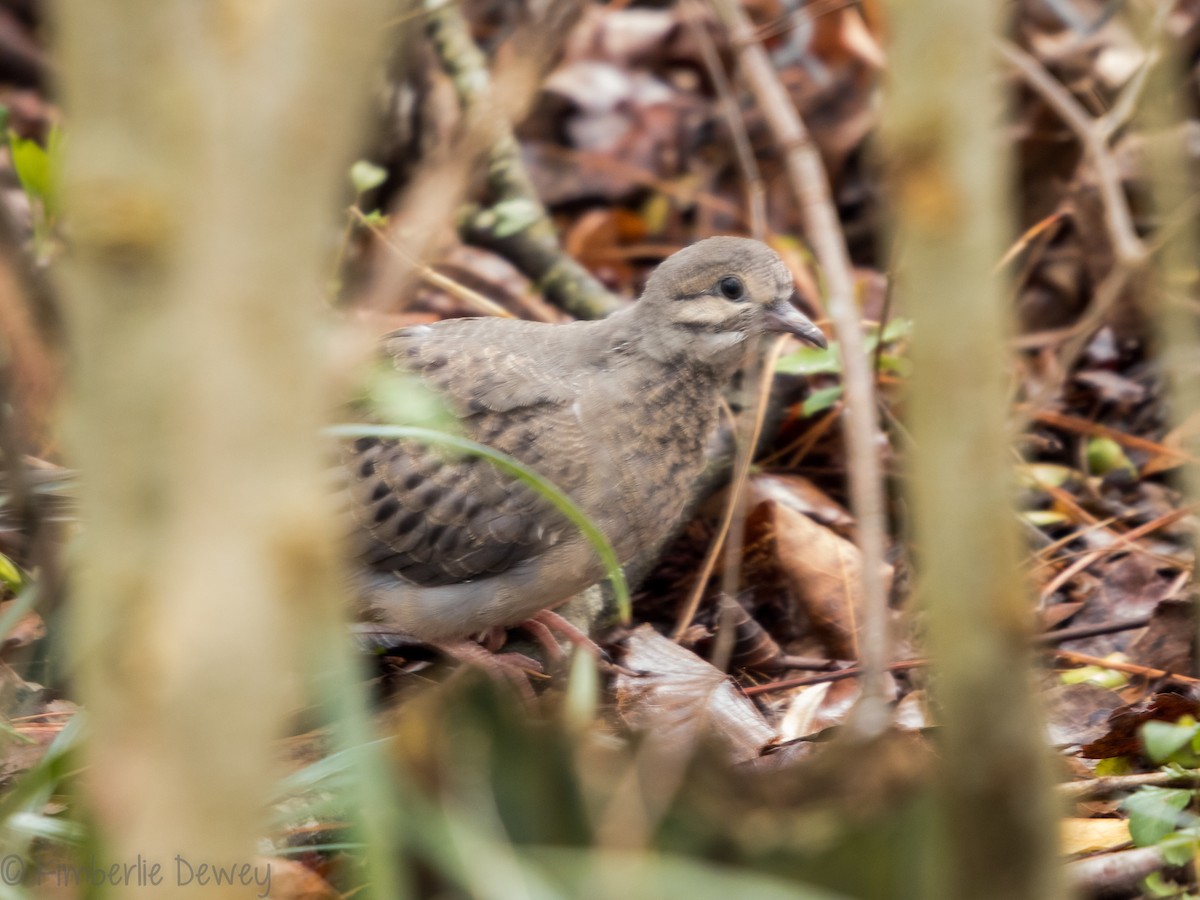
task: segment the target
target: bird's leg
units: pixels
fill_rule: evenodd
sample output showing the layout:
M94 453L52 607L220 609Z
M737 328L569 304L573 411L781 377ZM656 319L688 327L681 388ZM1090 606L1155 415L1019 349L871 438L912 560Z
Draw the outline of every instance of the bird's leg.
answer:
M506 643L507 631L503 626L494 626L478 634L477 643L481 645L487 650L493 653L497 653Z
M551 628L546 625L539 615L520 623L519 627L526 632L543 648L549 661L556 665L562 662L565 658L565 654L559 644L555 639Z
M526 655L512 652L504 653L495 653L473 640L431 642L430 646L462 663L493 671L502 670L517 673L543 675L544 670L540 663Z
M527 656L517 653L495 654L471 639L430 643L434 648L463 664L472 666L491 678L508 682L526 704L532 706L537 702L529 681L529 675L544 675L544 669L538 662Z
M601 660L607 660L607 654L583 631L552 609L544 609L519 626L528 631L556 658L562 658L564 653L553 638L555 634L572 644L588 651Z
M545 609L519 625L544 647L551 658L556 661L561 660L564 655L553 635L556 633L565 640L591 654L601 670L635 677L639 674L614 662L608 653L579 628L552 609Z

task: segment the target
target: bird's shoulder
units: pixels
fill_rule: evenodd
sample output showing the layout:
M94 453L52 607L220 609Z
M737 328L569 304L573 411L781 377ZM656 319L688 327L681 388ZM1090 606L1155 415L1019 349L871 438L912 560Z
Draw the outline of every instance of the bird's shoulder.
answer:
M464 318L405 328L384 336L382 350L398 369L419 375L429 386L446 397L461 416L510 411L532 406L572 404L589 386L590 379L608 365L611 354L609 331L601 322L580 322L557 324L490 318Z

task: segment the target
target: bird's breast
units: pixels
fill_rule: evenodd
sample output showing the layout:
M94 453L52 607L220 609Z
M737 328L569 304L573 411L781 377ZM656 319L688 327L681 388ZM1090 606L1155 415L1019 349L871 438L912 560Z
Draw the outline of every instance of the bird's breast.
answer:
M623 390L610 393L604 412L587 416L590 445L589 480L593 488L589 507L624 562L666 539L691 501L704 466L710 435L716 420L717 389L702 379L690 379L672 371L662 371L625 385Z

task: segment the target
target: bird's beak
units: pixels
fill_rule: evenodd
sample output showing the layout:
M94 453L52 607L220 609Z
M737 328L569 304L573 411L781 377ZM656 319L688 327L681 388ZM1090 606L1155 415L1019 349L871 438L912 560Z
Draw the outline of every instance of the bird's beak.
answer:
M768 331L780 333L789 333L806 342L823 349L827 348L828 344L823 332L810 320L796 309L792 303L784 300L777 300L766 307L766 326Z

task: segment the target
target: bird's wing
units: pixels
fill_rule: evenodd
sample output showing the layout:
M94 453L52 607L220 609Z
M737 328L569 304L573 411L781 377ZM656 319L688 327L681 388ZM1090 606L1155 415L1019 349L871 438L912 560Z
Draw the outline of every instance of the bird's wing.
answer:
M346 447L360 557L372 569L394 573L407 581L427 586L457 583L498 574L574 535L576 530L536 491L511 479L485 460L410 441L390 441L367 438ZM556 339L566 326L540 327L533 323L463 320L407 329L388 336L383 346L399 368L416 374L446 399L466 436L513 456L535 469L568 493L578 493L589 474L583 461L586 438L574 409L579 390L580 366L556 366ZM556 442L553 468L543 454L546 439ZM563 371L567 367L575 373L573 382Z
M446 398L460 417L483 411L505 412L548 404L571 403L579 394L578 375L588 367L578 354L587 352L590 342L571 339L584 336L594 323L559 325L509 320L472 318L448 320L431 325L417 326L393 332L384 339L383 348L399 369L420 375L427 384ZM564 349L574 345L575 353Z

